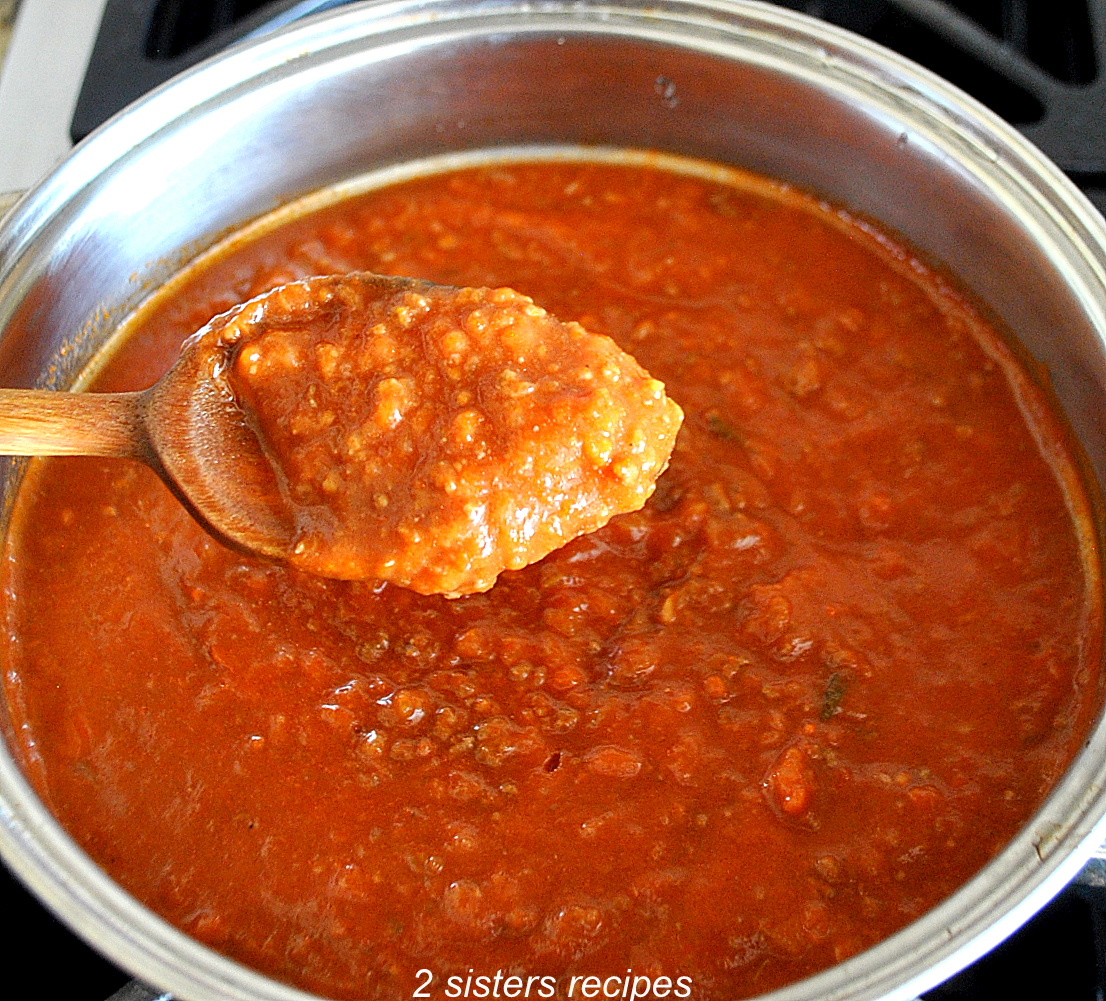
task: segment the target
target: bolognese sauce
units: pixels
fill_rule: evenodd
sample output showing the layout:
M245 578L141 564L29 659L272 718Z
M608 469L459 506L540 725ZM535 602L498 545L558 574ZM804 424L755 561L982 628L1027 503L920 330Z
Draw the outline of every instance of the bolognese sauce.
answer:
M272 976L329 997L390 999L500 975L566 997L614 976L720 1001L757 994L838 962L894 932L962 885L1020 829L1064 770L1096 712L1102 610L1089 509L1061 420L994 327L940 275L872 225L773 182L625 162L505 162L425 176L320 207L202 259L138 315L94 387L106 390L146 386L170 364L184 337L233 303L305 275L362 269L466 286L511 286L553 314L614 339L660 381L686 414L669 466L648 503L521 570L506 570L491 590L452 601L373 581L335 581L231 553L199 529L149 470L94 458L39 461L25 480L5 552L6 686L24 769L62 824L123 887L190 935Z
M683 415L657 382L609 338L563 323L512 289L457 288L354 271L285 284L217 317L189 340L187 348L237 406L276 475L280 498L294 525L287 561L297 568L336 579L380 579L424 593L452 595L487 591L503 569L521 569L574 538L604 526L614 514L638 510L651 494L669 459Z

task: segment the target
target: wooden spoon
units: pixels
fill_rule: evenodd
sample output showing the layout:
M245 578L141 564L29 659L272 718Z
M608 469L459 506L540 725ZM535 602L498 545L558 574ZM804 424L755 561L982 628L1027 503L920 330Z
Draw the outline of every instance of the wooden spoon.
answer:
M202 523L234 547L329 577L384 579L426 593L460 594L489 588L503 569L519 569L618 513L642 506L668 461L682 415L655 380L609 339L559 321L511 289L457 289L418 280L358 273L314 277L273 289L220 315L186 341L178 361L154 386L142 392L111 394L0 390L0 454L124 456L147 463Z
M93 393L0 389L0 455L78 455L137 459L150 466L204 527L238 550L277 559L287 559L294 543L294 517L282 495L273 466L223 377L234 348L234 337L221 337L212 352L212 334L247 325L285 294L281 285L219 315L185 342L177 362L158 382L144 391L124 393ZM409 278L360 273L358 277L371 283L379 296L434 287L432 283ZM296 283L310 290L333 279L327 277Z
M200 370L196 354L187 351L157 384L141 392L117 393L60 392L0 389L0 455L80 455L138 459L150 466L202 524L236 549L279 559L285 557L292 543L293 521L279 494L274 471L234 400Z

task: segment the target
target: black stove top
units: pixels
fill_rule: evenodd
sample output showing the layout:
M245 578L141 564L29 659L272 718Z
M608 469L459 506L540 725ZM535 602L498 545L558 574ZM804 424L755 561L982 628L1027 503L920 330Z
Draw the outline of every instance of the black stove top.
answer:
M1106 214L1106 0L779 0L780 4L858 32L926 66L961 87L1019 129L1057 163ZM72 123L72 137L78 141L123 106L171 76L244 37L350 0L109 0ZM1054 901L1010 939L956 977L925 995L926 1001L986 1001L990 999L1050 998L1065 1001L1106 1001L1106 864L1095 860ZM70 1001L102 1001L121 991L118 1001L156 997L152 992L124 988L130 978L80 942L0 867L0 912L9 915L8 956L48 956L47 990Z
M912 59L952 81L1015 126L1075 180L1102 211L1106 212L1106 0L775 0L780 4L855 31ZM122 107L164 80L241 38L307 14L342 5L350 0L109 0L72 123L72 137L78 141Z

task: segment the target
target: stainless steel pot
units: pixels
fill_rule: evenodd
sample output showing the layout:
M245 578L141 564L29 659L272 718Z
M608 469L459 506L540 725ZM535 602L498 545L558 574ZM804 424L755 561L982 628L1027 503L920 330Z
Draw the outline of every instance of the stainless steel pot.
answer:
M351 6L232 51L171 82L100 129L16 207L0 228L0 376L7 385L66 387L94 354L117 322L187 258L229 230L300 194L391 165L478 149L574 144L657 149L741 165L812 188L899 231L925 254L951 268L1044 365L1100 485L1106 482L1106 234L1102 219L1056 168L990 113L939 79L868 42L781 9L724 0L661 0L651 3L490 0L397 0ZM1041 809L1009 847L958 893L897 935L851 960L771 996L775 999L907 998L949 976L1010 933L1072 877L1103 835L1106 724L1100 719L1079 756ZM0 749L0 848L9 864L75 930L136 976L192 1001L305 998L191 941L126 895L69 840L38 800L5 749ZM9 502L22 467L7 462L0 473Z

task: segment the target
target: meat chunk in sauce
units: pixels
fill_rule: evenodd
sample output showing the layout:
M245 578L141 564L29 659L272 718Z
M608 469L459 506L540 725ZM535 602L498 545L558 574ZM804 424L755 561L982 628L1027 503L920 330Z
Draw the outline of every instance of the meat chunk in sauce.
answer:
M603 527L614 514L641 509L669 459L683 414L666 396L662 385L610 339L557 319L512 289L456 288L354 272L291 283L217 322L199 336L214 350L233 347L225 377L278 473L282 491L296 522L291 564L332 579L383 579L425 594L486 592L503 569L521 569L578 536Z

